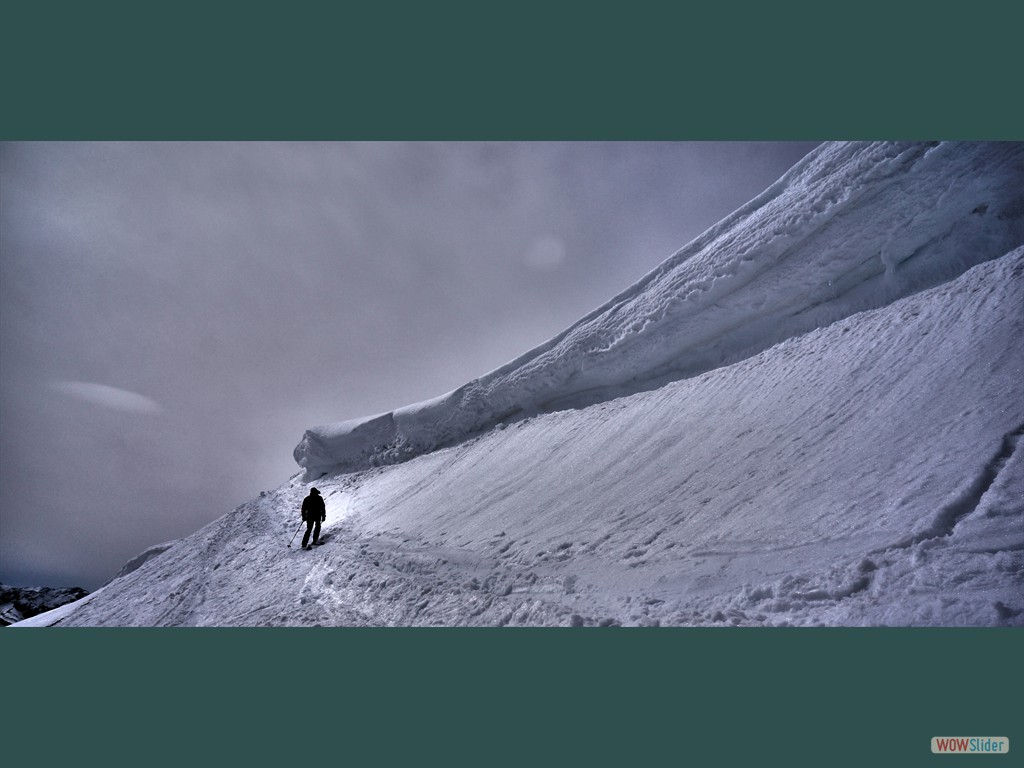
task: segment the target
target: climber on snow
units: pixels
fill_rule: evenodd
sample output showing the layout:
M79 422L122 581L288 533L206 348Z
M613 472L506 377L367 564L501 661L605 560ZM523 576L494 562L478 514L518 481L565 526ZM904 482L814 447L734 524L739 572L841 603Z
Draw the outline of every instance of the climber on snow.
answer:
M306 522L306 530L302 540L302 549L311 549L311 546L320 544L319 540L321 524L326 518L325 503L316 487L310 489L309 495L303 501L301 511L302 520ZM312 533L312 545L308 542Z

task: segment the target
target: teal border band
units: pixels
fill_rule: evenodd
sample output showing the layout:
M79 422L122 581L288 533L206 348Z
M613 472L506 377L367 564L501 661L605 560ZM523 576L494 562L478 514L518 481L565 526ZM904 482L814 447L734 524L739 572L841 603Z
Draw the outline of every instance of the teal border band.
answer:
M0 650L7 661L8 738L28 755L118 762L140 759L170 765L205 757L264 763L324 759L339 764L620 764L656 759L696 765L928 765L931 736L963 733L1008 735L1012 747L1022 740L1019 701L1022 679L1019 630L969 629L474 629L371 629L14 629L0 632Z
M1023 132L1018 91L1020 5L982 1L958 13L923 3L868 2L842 7L808 2L706 4L556 2L529 1L500 5L464 1L353 3L182 0L172 4L145 4L126 0L7 2L0 9L0 63L4 108L0 137L7 140L434 139L822 140L827 139L1020 139Z

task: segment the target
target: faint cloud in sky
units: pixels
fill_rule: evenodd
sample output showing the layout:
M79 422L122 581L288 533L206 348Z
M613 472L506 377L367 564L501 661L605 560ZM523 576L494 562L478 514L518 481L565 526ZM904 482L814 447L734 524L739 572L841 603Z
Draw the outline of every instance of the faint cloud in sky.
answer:
M158 403L151 399L137 393L97 383L66 381L57 381L50 384L51 390L97 406L125 413L150 414L160 413L162 409Z

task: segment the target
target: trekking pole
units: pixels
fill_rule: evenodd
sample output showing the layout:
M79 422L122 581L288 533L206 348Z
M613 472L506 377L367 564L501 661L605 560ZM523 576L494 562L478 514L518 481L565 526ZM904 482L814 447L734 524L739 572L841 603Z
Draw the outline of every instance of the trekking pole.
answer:
M294 539L299 531L302 527L303 523L301 521L299 526L296 531L293 535L287 546L290 548Z

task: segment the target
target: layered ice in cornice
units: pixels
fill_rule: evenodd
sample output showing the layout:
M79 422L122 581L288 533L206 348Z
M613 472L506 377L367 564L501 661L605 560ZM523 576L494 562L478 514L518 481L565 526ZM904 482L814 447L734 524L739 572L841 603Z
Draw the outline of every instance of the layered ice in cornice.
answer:
M293 456L310 477L406 459L457 441L502 422L540 412L580 407L649 389L742 360L777 343L954 278L979 263L1000 257L1024 242L1024 143L829 143L817 148L762 194L692 241L644 278L543 345L443 396L382 414L307 429Z

